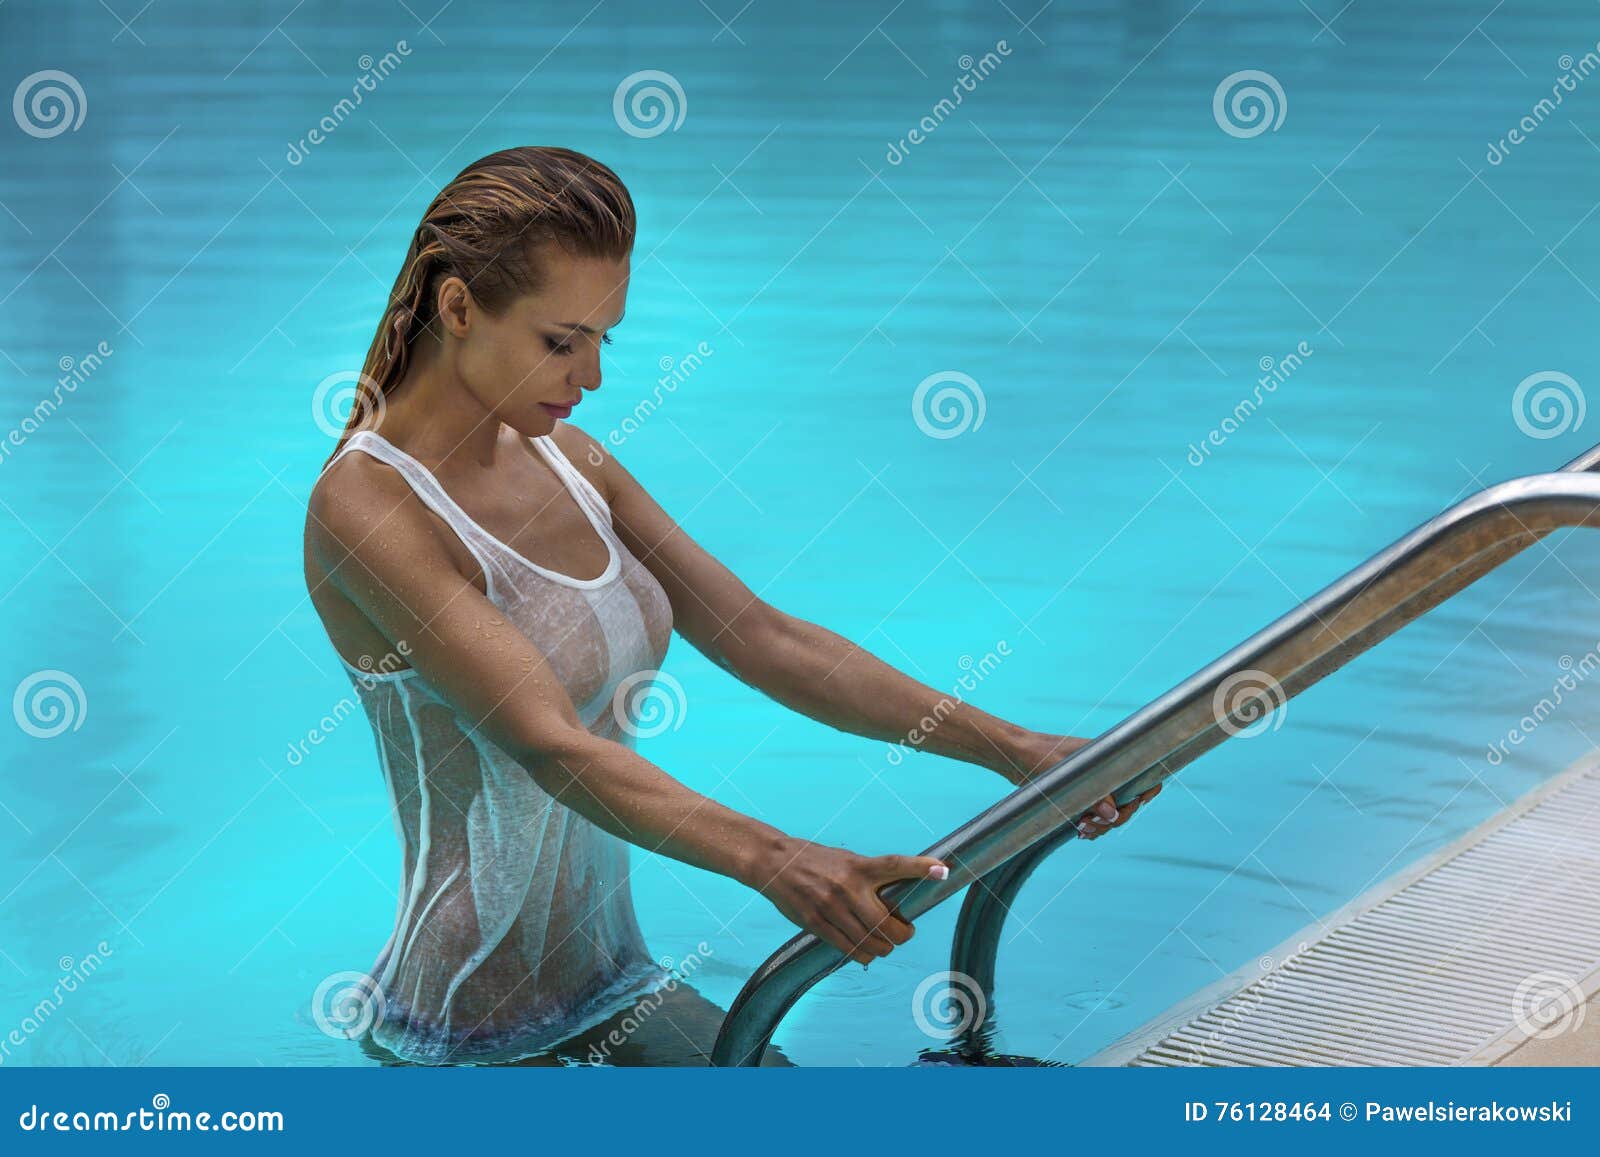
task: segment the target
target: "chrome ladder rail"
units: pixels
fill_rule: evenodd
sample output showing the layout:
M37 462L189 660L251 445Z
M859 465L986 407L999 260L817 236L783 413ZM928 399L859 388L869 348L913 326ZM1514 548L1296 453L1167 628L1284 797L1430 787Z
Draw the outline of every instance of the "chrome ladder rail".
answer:
M923 852L952 865L948 879L899 882L881 891L884 902L912 921L972 882L953 936L951 970L974 978L991 1010L998 936L1018 890L1042 860L1076 834L1073 819L1109 793L1122 803L1170 776L1254 719L1219 701L1244 677L1276 690L1269 700L1245 698L1244 711L1273 710L1556 529L1600 525L1599 444L1552 474L1530 475L1488 488L1446 510L1406 535ZM787 941L754 972L731 1005L711 1054L714 1066L757 1066L780 1021L807 990L846 961L840 951L808 932ZM982 1040L982 1021L965 1033L967 1048Z

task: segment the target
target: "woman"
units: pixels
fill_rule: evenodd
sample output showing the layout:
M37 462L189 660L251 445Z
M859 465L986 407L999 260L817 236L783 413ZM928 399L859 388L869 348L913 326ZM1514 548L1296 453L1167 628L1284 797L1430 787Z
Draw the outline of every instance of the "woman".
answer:
M929 856L865 856L796 838L692 791L635 752L633 706L659 670L672 629L740 680L831 726L892 742L949 701L830 632L768 606L686 534L602 445L563 419L601 383L600 349L623 316L636 219L629 193L606 166L567 149L520 147L471 164L437 195L415 233L366 362L348 427L310 495L304 563L312 600L373 724L404 853L404 879L394 931L371 973L380 997L369 1042L403 1060L431 1063L557 1056L668 988L708 1048L713 1007L651 961L636 921L628 883L628 841L740 881L764 894L787 918L861 964L887 954L914 932L876 893L887 883L948 872ZM921 746L991 768L1019 785L1086 741L1028 731L960 703ZM1144 797L1120 809L1108 797L1080 822L1089 839L1126 821Z

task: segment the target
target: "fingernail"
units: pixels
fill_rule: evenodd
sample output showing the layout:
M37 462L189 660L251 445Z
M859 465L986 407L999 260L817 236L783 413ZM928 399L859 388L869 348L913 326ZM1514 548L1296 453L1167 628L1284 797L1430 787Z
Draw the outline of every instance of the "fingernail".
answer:
M928 872L928 877L937 880L944 880L948 878L949 870L947 866L940 864L929 865Z
M1109 822L1118 819L1119 812L1116 806L1108 801L1102 801L1096 805L1096 813Z

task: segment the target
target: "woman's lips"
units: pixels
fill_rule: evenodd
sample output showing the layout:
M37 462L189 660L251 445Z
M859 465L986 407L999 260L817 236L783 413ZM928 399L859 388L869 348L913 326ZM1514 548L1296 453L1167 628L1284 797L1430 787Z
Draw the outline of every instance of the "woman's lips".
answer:
M570 405L557 405L546 403L540 403L541 407L545 409L552 416L559 419L565 419L571 414L573 407Z

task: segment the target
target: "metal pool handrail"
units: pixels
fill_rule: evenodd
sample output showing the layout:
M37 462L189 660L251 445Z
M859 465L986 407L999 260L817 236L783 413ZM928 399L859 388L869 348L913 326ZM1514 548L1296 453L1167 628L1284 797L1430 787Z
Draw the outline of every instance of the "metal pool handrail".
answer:
M1169 776L1554 530L1600 523L1600 455L1599 444L1555 473L1528 476L1486 488L1417 528L921 853L951 864L948 879L899 882L882 891L883 900L911 921L975 881L960 912L952 946L951 971L968 975L982 988L985 1009L991 1008L997 938L1013 897L1039 862L1075 834L1074 819L1109 793L1124 802ZM786 942L756 970L731 1005L711 1054L713 1065L757 1066L780 1021L805 991L845 962L840 951L808 932Z

